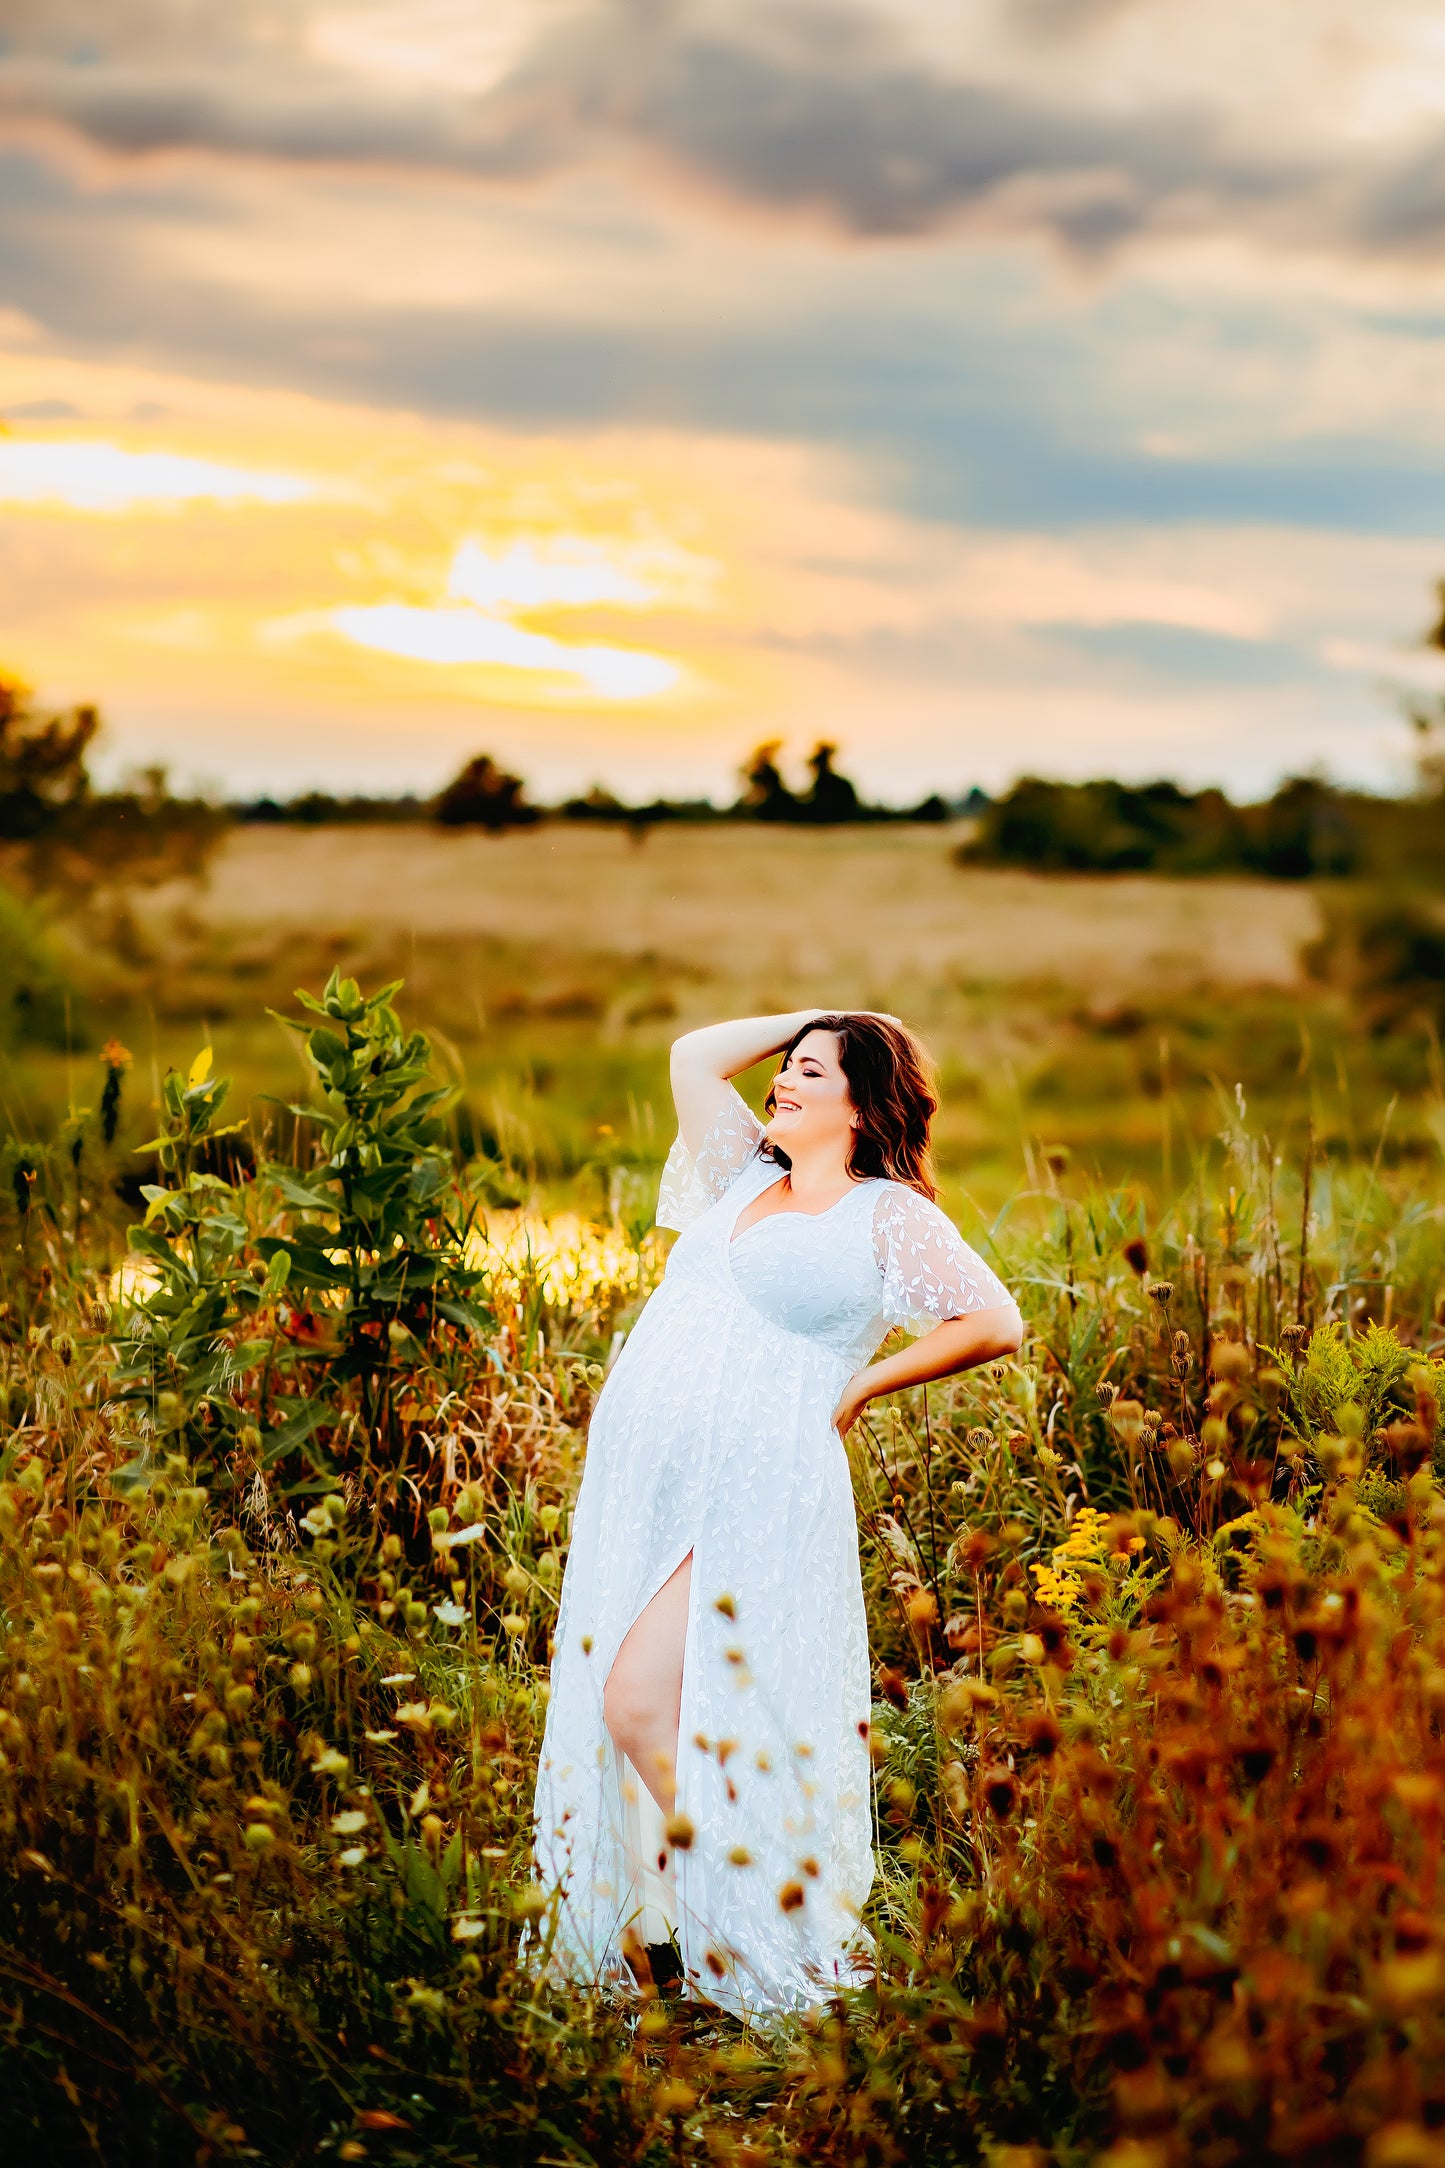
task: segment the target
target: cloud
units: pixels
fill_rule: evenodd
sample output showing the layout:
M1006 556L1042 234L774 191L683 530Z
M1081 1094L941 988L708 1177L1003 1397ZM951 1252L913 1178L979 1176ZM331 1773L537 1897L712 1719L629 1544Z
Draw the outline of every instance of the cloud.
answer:
M1117 664L1144 678L1173 684L1186 683L1195 688L1220 685L1299 685L1318 673L1319 666L1293 643L1232 637L1179 625L1127 620L1108 625L1044 624L1037 629L1066 648L1106 664Z
M355 645L420 663L447 667L484 666L560 678L610 702L649 700L678 686L682 675L678 665L663 654L606 644L565 641L515 622L519 615L539 610L605 606L639 608L663 599L659 586L643 581L625 559L650 553L607 549L583 537L560 536L519 541L493 552L471 537L456 550L447 585L447 600L435 607L390 602L370 605L345 604L330 611L325 623ZM295 630L313 630L308 621Z
M447 666L488 665L573 679L605 699L632 700L651 697L675 687L680 674L676 665L663 656L603 645L567 643L476 611L454 606L428 608L397 604L344 606L331 613L335 628L357 645L422 663Z
M644 156L669 175L750 212L821 218L847 236L885 240L972 225L994 233L1044 233L1077 255L1098 255L1139 234L1245 232L1283 246L1420 250L1445 224L1442 135L1383 148L1354 142L1310 153L1281 126L1250 132L1215 88L1157 88L1122 99L1048 77L1033 50L1016 66L978 34L960 55L939 55L877 7L714 8L609 0L537 11L532 35L511 37L494 72L419 81L415 71L346 68L336 9L299 5L288 18L240 0L222 19L209 10L177 26L173 9L70 7L52 31L34 23L0 62L0 117L49 123L118 159L181 149L295 164L436 170L509 185ZM1111 0L1035 0L1018 24L1024 41L1101 31L1132 12ZM77 29L89 16L94 44L75 60ZM363 49L368 10L360 9L353 35ZM425 16L412 33L419 48L429 35Z
M549 605L580 606L608 603L625 606L641 606L655 599L655 589L596 545L565 539L553 543L515 542L502 552L489 553L473 538L460 545L449 576L448 594L487 610L536 608Z
M277 505L299 503L315 495L313 484L296 476L254 470L163 452L131 452L108 442L0 440L0 503L66 508L89 513L122 513L144 506L172 507L197 499L229 504L251 501Z

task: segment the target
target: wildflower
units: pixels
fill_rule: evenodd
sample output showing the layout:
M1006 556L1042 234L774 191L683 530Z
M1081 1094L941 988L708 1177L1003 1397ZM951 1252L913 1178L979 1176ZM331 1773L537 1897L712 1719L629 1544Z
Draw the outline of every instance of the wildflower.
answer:
M778 1894L778 1901L781 1909L786 1913L790 1913L804 1905L807 1896L800 1881L790 1880L781 1887Z
M664 1827L664 1833L669 1844L676 1850L686 1850L691 1847L695 1836L695 1827L685 1814L675 1813L667 1818Z
M106 1071L100 1106L102 1136L107 1146L113 1144L118 1127L122 1077L132 1058L130 1054L118 1040L111 1039L102 1050L102 1058Z
M466 1528L454 1528L431 1537L431 1549L436 1550L459 1550L468 1544L480 1544L485 1538L485 1523L475 1520Z
M682 2116L690 2112L697 2104L697 2093L684 2081L675 2077L666 2077L659 2084L653 2096L657 2114L669 2116Z
M1148 1289L1149 1298L1163 1309L1169 1307L1174 1295L1174 1287L1172 1282L1165 1280L1159 1280L1151 1283Z

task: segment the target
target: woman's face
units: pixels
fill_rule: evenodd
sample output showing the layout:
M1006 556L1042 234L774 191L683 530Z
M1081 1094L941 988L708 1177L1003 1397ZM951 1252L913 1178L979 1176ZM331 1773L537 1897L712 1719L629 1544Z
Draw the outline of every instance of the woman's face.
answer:
M793 1157L801 1149L816 1150L829 1144L835 1145L840 1159L846 1162L853 1125L853 1109L835 1034L817 1029L807 1034L790 1053L775 1077L773 1088L774 1110L765 1132L769 1140Z

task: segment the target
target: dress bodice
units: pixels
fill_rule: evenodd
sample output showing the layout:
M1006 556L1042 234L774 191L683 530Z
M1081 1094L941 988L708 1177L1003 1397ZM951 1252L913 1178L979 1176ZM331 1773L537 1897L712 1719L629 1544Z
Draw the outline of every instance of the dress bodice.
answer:
M780 1178L782 1169L762 1160L755 1175L746 1172L730 1190L720 1209L729 1270L741 1296L773 1323L851 1356L874 1348L889 1330L882 1304L882 1282L869 1237L874 1192L887 1184L861 1182L830 1209L812 1216L793 1211L770 1214L738 1234L732 1231L745 1205Z
M761 1152L762 1128L740 1097L732 1092L695 1155L678 1139L664 1171L657 1224L683 1230L667 1271L685 1279L698 1272L720 1271L739 1295L771 1323L829 1348L850 1364L864 1362L895 1325L920 1332L948 1318L1012 1302L1007 1291L934 1203L906 1185L881 1179L859 1181L832 1207L818 1214L776 1211L736 1234L736 1222L751 1201L782 1177L782 1169Z

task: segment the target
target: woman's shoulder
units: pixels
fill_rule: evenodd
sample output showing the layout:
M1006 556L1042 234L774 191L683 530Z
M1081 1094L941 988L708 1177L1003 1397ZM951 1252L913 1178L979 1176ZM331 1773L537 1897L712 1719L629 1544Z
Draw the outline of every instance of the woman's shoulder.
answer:
M886 1177L874 1178L871 1185L875 1192L875 1210L924 1218L933 1221L940 1220L947 1221L947 1216L937 1202L909 1183Z

